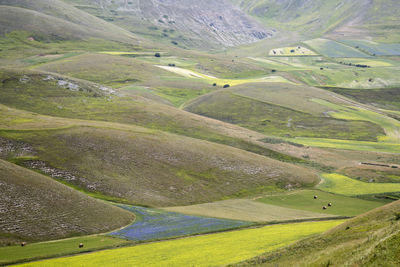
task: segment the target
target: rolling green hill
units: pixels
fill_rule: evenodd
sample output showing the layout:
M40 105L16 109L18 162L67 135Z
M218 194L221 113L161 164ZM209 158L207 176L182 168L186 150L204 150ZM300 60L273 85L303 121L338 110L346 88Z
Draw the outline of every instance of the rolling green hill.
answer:
M85 81L46 73L27 71L18 72L4 70L1 74L1 94L0 102L8 106L41 114L59 117L105 121L139 125L144 127L168 132L228 145L265 156L289 162L298 162L298 159L274 151L255 141L264 137L263 135L240 127L203 117L152 101L146 98L135 96L121 96L117 93L109 95L114 89ZM145 72L141 74L150 77L150 73ZM14 94L17 89L19 94Z
M266 134L281 136L302 136L323 138L328 136L339 139L362 140L376 140L376 136L383 133L379 126L369 122L340 120L321 115L314 115L262 101L258 98L251 98L243 95L243 89L240 96L233 89L213 93L197 98L184 108L187 110L205 116L235 124Z
M111 205L87 196L55 181L45 176L10 163L0 160L0 194L1 198L0 207L0 212L1 216L0 223L0 246L5 246L19 242L35 242L44 240L57 239L80 235L85 235L102 232L107 232L126 225L130 223L134 218L132 214Z
M36 1L18 0L0 0L0 34L2 34L17 30L22 30L30 32L38 39L51 40L63 40L96 38L131 43L137 43L137 39L132 33L91 15L61 1L57 0L40 0Z
M55 169L49 173L55 178L93 193L97 192L133 203L164 206L205 202L238 195L249 195L259 192L314 185L319 179L312 171L305 168L294 166L231 147L132 126L129 130L92 127L74 127L67 129L40 131L0 132L2 136L9 137L32 145L35 152L16 158L21 165L42 170L46 172L46 168ZM33 161L28 156L34 156ZM57 176L58 171L62 174Z

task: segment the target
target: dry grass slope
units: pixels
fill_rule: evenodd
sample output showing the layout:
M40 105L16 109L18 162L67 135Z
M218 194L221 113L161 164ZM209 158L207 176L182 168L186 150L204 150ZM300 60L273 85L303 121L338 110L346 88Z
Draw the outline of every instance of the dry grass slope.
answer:
M278 188L291 188L315 185L318 179L314 172L305 168L288 164L255 154L227 146L176 135L144 129L139 127L132 127L128 130L93 127L73 127L68 129L37 131L3 132L7 137L24 141L32 145L36 151L34 155L56 169L68 171L77 178L73 179L68 175L59 178L67 182L91 192L101 192L107 195L125 199L130 203L165 206L190 204L218 200L225 196L248 195L257 192L276 190Z
M22 241L34 242L43 240L56 239L79 235L84 235L101 232L106 232L123 226L131 222L135 218L132 214L121 209L97 200L91 198L38 173L28 170L7 162L0 160L0 247Z

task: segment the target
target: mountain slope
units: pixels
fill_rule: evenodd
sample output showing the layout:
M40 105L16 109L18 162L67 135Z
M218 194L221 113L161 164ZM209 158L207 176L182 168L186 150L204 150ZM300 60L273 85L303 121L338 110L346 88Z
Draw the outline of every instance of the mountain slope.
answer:
M136 0L132 1L120 0L106 0L102 1L88 0L65 0L80 8L99 17L115 23L133 32L158 40L172 42L190 47L210 48L210 45L214 48L226 47L249 43L272 36L273 32L264 28L254 20L225 0L221 1L193 0L148 0L144 1Z
M37 34L42 38L46 40L60 40L96 38L131 43L136 43L137 39L132 33L91 15L61 1L57 0L37 0L33 1L23 0L0 0L0 34L18 30L23 30Z
M400 7L397 0L379 0L381 1L363 0L300 0L296 1L288 0L230 0L235 4L259 20L269 25L273 25L277 27L292 31L299 31L307 36L314 37L330 33L332 37L340 38L347 37L351 37L366 38L370 37L377 38L381 41L398 41L400 32L397 26L399 23L398 15Z
M79 192L61 184L45 176L10 163L0 160L0 246L11 244L21 241L28 241L28 242L63 238L78 235L84 235L101 232L106 232L124 226L133 220L132 214L113 206L87 196Z

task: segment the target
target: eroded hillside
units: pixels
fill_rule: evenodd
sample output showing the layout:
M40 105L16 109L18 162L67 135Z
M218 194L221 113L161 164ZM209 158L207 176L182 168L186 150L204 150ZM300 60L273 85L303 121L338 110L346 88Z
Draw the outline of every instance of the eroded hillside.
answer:
M81 1L69 0L67 1L82 9L99 17L119 25L131 31L148 37L164 39L177 45L181 44L186 46L205 47L211 45L215 48L232 46L254 42L272 36L274 32L270 29L266 29L238 8L234 7L229 1L183 0L174 1L148 0L144 1L138 0L131 1L121 0L114 1L108 0L101 1L89 0Z

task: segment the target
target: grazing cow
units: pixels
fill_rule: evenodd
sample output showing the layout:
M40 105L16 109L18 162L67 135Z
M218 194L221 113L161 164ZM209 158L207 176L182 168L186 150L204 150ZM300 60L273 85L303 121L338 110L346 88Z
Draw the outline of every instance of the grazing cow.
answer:
M314 199L317 199L319 197L316 195L314 195Z
M328 208L325 206L323 206L323 210L326 210Z
M83 248L84 247L83 243L80 243L79 246L79 248Z
M23 247L27 245L27 243L25 242L21 242L21 247Z
M328 206L331 207L332 205L332 203L328 203Z

